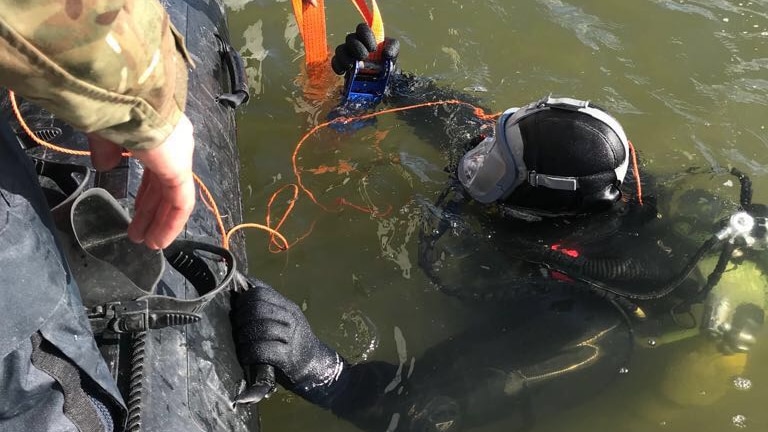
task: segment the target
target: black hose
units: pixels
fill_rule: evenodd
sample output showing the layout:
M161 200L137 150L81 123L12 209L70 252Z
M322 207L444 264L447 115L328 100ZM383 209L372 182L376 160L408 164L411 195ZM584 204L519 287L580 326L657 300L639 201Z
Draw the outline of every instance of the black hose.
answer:
M128 415L125 430L127 432L138 432L142 430L142 408L144 400L145 388L145 366L146 354L147 332L139 332L132 335L129 384L128 393L125 398L127 405L127 409Z
M708 277L706 285L699 291L699 298L704 299L709 293L719 282L726 268L732 257L735 245L729 242L724 247L720 255L717 263L715 267Z
M605 284L596 279L652 279L660 277L658 272L647 268L642 263L632 259L608 258L590 259L583 257L572 257L561 252L539 244L524 245L512 254L525 261L540 264L561 272L588 285L595 291L610 294L609 298L616 299L652 300L667 296L680 286L697 266L700 260L723 242L716 234L703 243L682 271L665 282L662 288L648 293L640 294L631 292ZM442 290L459 297L466 297L444 285L435 271L428 256L437 241L448 229L448 224L443 220L435 232L427 234L421 232L420 239L419 264L425 271L430 280ZM705 295L717 284L733 252L734 246L729 242L721 253L717 266L709 276L707 283L698 293ZM749 209L752 205L752 182L747 176L734 167L730 172L739 179L741 185L740 202L742 208ZM443 192L435 203L435 207L441 207L449 189ZM632 302L620 306L631 312L638 308ZM514 289L510 296L519 295L522 290ZM539 257L533 256L538 249Z
M615 301L619 298L638 300L649 300L662 298L668 295L680 286L697 266L700 260L722 242L717 236L712 236L700 247L682 271L668 280L662 288L649 293L640 294L631 292L599 282L596 278L604 278L627 277L636 278L657 276L637 262L631 260L611 259L587 259L583 257L572 257L561 252L539 244L524 245L515 252L507 250L511 254L524 261L540 264L564 274L586 284L597 293L610 294L609 298ZM442 291L459 298L477 300L482 300L476 296L468 295L447 287L435 271L430 253L434 251L434 246L437 241L449 228L448 222L442 219L436 230L430 233L420 232L418 262L432 283ZM531 287L519 283L503 297L512 298L531 292ZM632 302L621 303L621 307L633 313L637 308ZM436 202L437 207L442 206L447 195L444 191ZM536 249L540 252L536 258Z
M608 286L595 279L651 279L659 277L658 273L649 269L633 259L603 258L596 259L574 258L551 249L545 248L539 264L551 266L562 272L591 285L596 289L614 293L623 297L642 300L655 299L668 295L682 283L693 270L704 255L714 249L722 241L713 236L703 244L682 272L668 281L662 289L646 294L633 294L620 289ZM732 168L730 173L738 178L741 186L740 191L740 207L749 212L754 208L752 202L753 194L752 183L749 177L736 168ZM704 295L716 285L730 259L734 246L729 243L722 252L717 267L709 277L706 285L700 292L705 291ZM530 257L524 257L520 257L530 261Z
M741 186L740 191L740 204L743 209L747 209L751 206L753 193L752 188L752 183L750 178L739 170L733 167L730 172L730 173L737 177L739 181Z
M621 258L595 258L586 260L582 269L585 274L592 278L604 280L631 279L654 279L659 277L659 274L655 267L651 269L632 258L625 259Z
M610 286L595 280L592 275L585 274L585 269L590 269L589 260L582 258L573 258L561 252L545 247L538 263L554 269L583 282L588 284L598 290L605 291L621 297L638 300L650 300L665 297L679 287L696 267L701 259L723 241L714 234L700 247L683 270L664 284L662 288L649 293L641 294L634 293ZM530 257L522 258L530 261Z
M714 287L718 284L727 266L731 259L735 246L731 243L726 243L722 250L717 263L715 267L708 277L705 286L700 289L697 294L687 299L682 300L670 309L670 313L674 322L681 327L691 329L697 326L696 319L691 312L687 312L692 318L691 325L683 325L677 317L679 308L703 301Z

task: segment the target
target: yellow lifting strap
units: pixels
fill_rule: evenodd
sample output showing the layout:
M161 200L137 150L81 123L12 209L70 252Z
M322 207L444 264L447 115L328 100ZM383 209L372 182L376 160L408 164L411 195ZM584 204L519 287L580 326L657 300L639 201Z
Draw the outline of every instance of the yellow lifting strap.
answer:
M329 61L324 0L292 0L295 18L301 34L305 49L305 62L308 68ZM368 7L366 0L350 0L373 31L379 49L371 57L376 60L380 54L382 42L384 41L384 24L376 0L371 0L372 8Z
M372 7L372 11L369 9L365 0L351 0L366 22L371 28L375 36L377 44L381 44L384 40L385 34L383 21L376 0L371 0Z

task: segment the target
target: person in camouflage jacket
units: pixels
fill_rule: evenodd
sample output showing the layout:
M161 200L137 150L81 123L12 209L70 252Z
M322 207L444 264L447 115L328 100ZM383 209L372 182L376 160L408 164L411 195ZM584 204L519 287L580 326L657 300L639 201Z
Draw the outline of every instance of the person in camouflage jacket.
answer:
M89 133L94 165L99 169L109 169L118 163L122 147L131 150L150 172L144 176L146 194L137 198L135 219L128 234L133 239L155 249L167 246L180 231L194 204L194 188L191 169L193 142L191 125L183 113L186 97L187 67L192 64L182 39L171 24L167 13L156 0L40 0L32 1L0 0L0 83L41 106L76 128Z

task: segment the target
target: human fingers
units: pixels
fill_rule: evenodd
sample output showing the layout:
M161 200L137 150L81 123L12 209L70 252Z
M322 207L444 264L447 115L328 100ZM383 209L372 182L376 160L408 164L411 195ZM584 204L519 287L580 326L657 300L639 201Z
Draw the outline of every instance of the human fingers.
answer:
M122 156L123 149L116 144L94 133L89 133L87 136L91 154L91 159L93 167L99 171L107 171L117 166Z
M153 219L162 198L162 192L159 190L160 186L156 180L154 174L151 170L145 169L143 174L142 181L134 206L134 215L127 232L129 239L136 243L144 243L148 228Z
M151 183L151 176L148 171L145 170L146 175L144 174L142 175L142 179L141 183L134 200L134 209L136 208L137 204L142 202L146 196L146 191Z
M150 248L164 248L181 232L194 207L195 199L194 179L192 171L192 162L194 147L193 127L187 116L182 116L174 130L165 142L156 148L148 150L137 150L132 153L145 166L145 175L150 174L146 179L147 183L142 185L136 199L136 214L134 218L139 217L129 234L132 239L144 242Z
M167 247L178 235L183 229L193 209L195 201L195 193L194 184L190 176L189 180L176 185L159 184L162 191L162 197L144 237L144 244L153 249L161 249Z

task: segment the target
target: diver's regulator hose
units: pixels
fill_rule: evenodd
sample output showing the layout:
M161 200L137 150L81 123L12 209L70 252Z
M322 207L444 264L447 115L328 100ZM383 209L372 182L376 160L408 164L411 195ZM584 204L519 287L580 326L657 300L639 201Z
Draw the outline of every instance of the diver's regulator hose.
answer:
M752 247L763 247L766 241L758 231L756 236L755 230L759 231L765 223L764 218L757 218L762 222L758 223L752 213L757 206L752 203L752 183L748 176L734 168L729 172L738 178L740 183L740 206L742 210L732 215L725 227L711 237L701 246L682 271L665 283L662 288L649 293L641 294L633 293L601 283L597 279L640 278L648 278L659 277L656 272L649 270L640 263L631 259L626 260L611 258L588 259L581 256L574 258L555 249L544 247L540 263L553 268L588 284L597 290L614 294L625 298L639 300L651 300L667 296L680 286L697 266L701 259L721 244L726 243L715 268L708 277L707 283L698 293L697 297L705 296L719 281L735 249L734 241L739 240Z
M583 282L600 291L604 291L620 297L638 300L650 300L665 297L679 287L688 277L698 265L699 261L724 241L717 235L713 235L701 246L690 260L683 270L666 282L662 288L651 292L642 294L634 293L610 286L595 279L601 277L609 277L635 275L648 275L648 271L638 267L638 263L630 264L617 259L588 259L581 257L574 258L557 250L546 247L541 248L543 252L539 263Z

